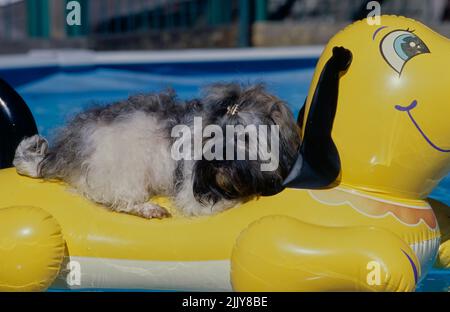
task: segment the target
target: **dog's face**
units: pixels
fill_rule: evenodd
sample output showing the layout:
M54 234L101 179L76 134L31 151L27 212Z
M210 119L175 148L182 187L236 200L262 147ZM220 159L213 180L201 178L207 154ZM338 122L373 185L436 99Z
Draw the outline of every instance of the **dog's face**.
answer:
M282 183L296 159L300 143L300 138L298 128L292 114L285 104L278 98L266 92L262 86L254 86L244 89L235 83L234 84L216 85L208 89L204 102L205 119L204 126L211 125L216 125L221 128L225 137L212 136L203 140L204 147L213 146L221 139L224 147L222 151L213 151L220 156L210 160L204 158L195 163L193 175L193 189L196 199L201 202L216 202L221 199L229 200L249 198L254 196L275 194L282 190Z

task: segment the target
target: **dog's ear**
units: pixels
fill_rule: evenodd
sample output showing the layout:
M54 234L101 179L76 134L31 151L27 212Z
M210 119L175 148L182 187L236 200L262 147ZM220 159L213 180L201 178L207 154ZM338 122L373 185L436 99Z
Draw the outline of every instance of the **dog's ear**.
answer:
M205 203L215 203L221 199L233 200L234 199L240 199L255 195L263 195L266 193L273 192L272 187L276 184L281 185L281 181L273 181L273 183L267 183L267 179L259 169L259 163L245 160L223 161L211 160L213 161L201 160L195 163L193 175L193 190L195 198L200 202Z
M194 165L193 180L193 190L195 198L202 203L215 203L221 199L234 199L239 198L240 194L243 189L238 188L242 186L241 179L237 173L237 169L235 167L239 165L236 161L235 165L228 161L220 161L214 160L210 161L206 160L200 160Z
M347 71L352 61L352 52L342 47L334 47L333 54L324 67L322 71L312 99L307 118L303 123L304 131L303 140L297 160L283 184L287 187L311 189L316 189L328 187L334 184L340 173L341 167L338 151L332 139L331 134L334 120L337 108L339 89L339 82L341 75Z

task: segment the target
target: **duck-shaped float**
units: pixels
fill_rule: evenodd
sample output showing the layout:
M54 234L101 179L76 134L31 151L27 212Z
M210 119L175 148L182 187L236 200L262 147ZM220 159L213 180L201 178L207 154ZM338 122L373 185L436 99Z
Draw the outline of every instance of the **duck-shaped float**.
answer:
M254 200L220 214L206 217L187 218L174 213L171 219L151 221L110 211L68 191L65 185L22 177L13 168L0 171L0 291L35 291L49 288L88 289L228 290L245 291L412 291L438 257L439 266L450 267L450 254L448 206L426 198L450 169L450 129L448 100L450 96L450 42L418 22L403 17L381 16L381 25L371 26L365 20L357 22L337 34L326 47L319 61L301 121L303 143L299 158L285 184L287 188L279 194ZM154 199L170 208L170 200Z

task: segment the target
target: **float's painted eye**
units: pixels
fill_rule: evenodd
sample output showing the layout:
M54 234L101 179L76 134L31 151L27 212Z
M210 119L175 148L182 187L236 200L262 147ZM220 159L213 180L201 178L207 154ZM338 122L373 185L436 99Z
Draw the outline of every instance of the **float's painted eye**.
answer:
M430 53L430 51L424 42L420 38L410 31L396 30L386 35L381 42L380 46L381 52L387 63L397 72L401 74L404 67L407 62L416 56L421 54Z

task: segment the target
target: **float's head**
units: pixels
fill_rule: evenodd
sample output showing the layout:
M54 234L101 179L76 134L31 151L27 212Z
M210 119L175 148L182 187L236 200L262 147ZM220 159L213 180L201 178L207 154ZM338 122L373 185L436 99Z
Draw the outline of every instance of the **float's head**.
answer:
M353 60L347 71L340 76L337 107L332 134L340 156L342 169L339 183L360 189L400 197L413 198L425 198L450 170L450 41L418 22L407 18L392 16L381 16L381 25L369 25L366 20L357 22L337 34L327 46L319 62L306 105L306 117L323 68L332 55L334 47L344 47L352 52Z

